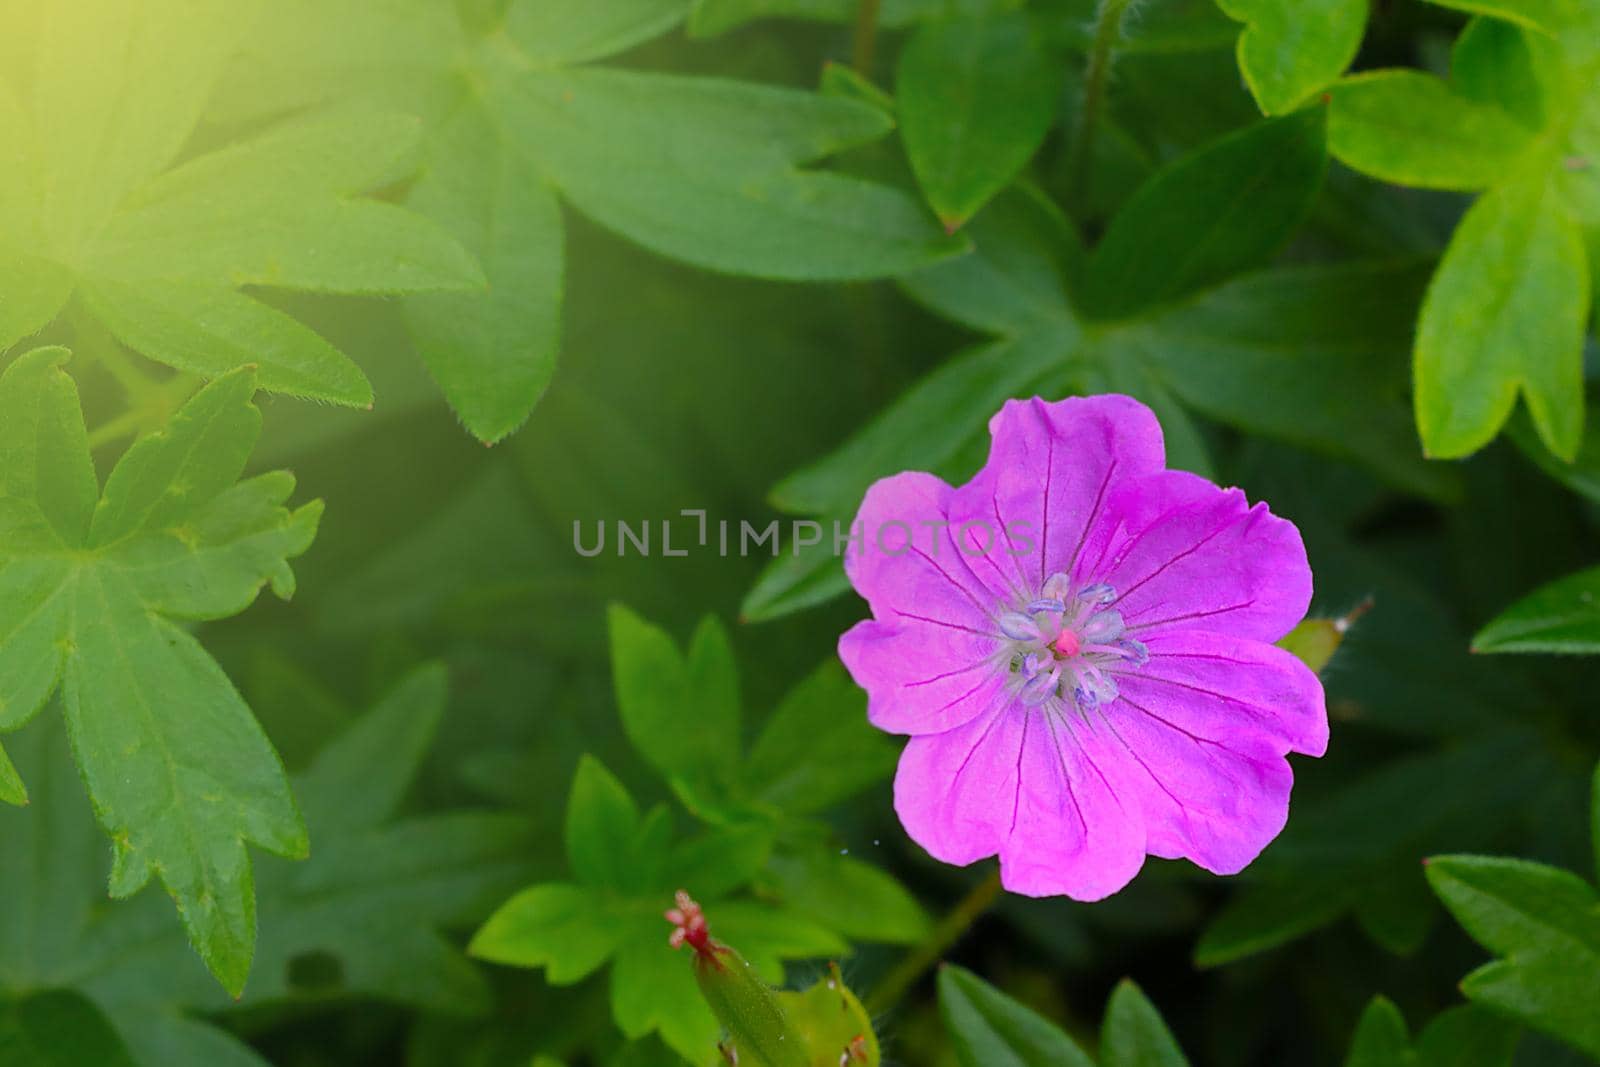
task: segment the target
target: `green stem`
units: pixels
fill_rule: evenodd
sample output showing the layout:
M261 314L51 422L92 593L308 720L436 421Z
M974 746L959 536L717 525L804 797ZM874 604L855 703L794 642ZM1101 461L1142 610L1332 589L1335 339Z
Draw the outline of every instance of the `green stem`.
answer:
M122 387L130 403L141 408L160 390L161 384L142 370L127 354L118 340L93 316L81 309L72 317L75 353L84 358L98 361Z
M870 79L875 52L881 0L858 0L858 6L854 34L852 66L859 74Z
M869 1014L875 1018L893 1007L949 950L990 907L998 897L1002 889L998 867L970 891L934 928L926 939L896 965L875 987L866 1004Z
M1092 166L1094 143L1099 114L1102 108L1114 49L1120 38L1122 20L1133 0L1099 0L1081 98L1079 116L1069 154L1069 194L1078 208L1080 217L1087 211L1092 181Z

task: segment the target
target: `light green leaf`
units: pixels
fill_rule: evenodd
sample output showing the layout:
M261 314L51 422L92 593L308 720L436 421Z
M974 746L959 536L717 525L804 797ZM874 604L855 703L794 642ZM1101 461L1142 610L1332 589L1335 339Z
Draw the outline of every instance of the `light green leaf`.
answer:
M99 1067L135 1067L135 1062L110 1022L94 1004L79 994L68 991L47 991L20 996L0 1006L0 1063L8 1067L80 1067L89 1063Z
M939 970L938 982L940 1013L961 1067L1093 1067L1093 1062L1060 1028L966 970L948 963Z
M686 656L679 653L670 636L620 605L613 605L608 613L613 677L623 724L631 742L663 775L699 785L730 782L739 763L740 715L737 672L726 632L714 617L707 617L697 630Z
M523 48L529 62L538 66L575 64L605 57L666 33L683 20L690 0L608 0L604 3L582 5L554 4L539 0L513 0L505 16L504 31Z
M630 850L639 834L641 823L637 805L624 787L598 760L586 755L580 762L567 804L565 838L569 863L580 883L595 889L619 888L630 884Z
M1237 49L1238 65L1260 109L1268 115L1287 114L1342 74L1354 58L1366 25L1368 0L1219 0L1219 6L1229 17L1247 24L1239 38Z
M1571 461L1579 446L1583 427L1582 344L1589 313L1590 288L1586 253L1581 240L1544 181L1524 179L1491 191L1474 205L1457 230L1428 291L1420 316L1415 357L1417 420L1426 453L1445 459L1468 455L1492 440L1510 413L1519 392L1524 395L1542 441L1559 457Z
M255 938L255 901L246 841L288 856L304 855L307 840L281 765L254 717L215 662L174 619L219 619L243 611L267 582L283 596L294 588L288 562L309 548L322 510L319 502L291 512L282 506L294 486L288 474L269 474L234 486L260 429L251 373L232 373L201 392L161 432L134 445L114 470L88 523L96 488L74 386L59 368L67 353L43 348L16 360L0 380L0 460L9 460L0 495L0 524L12 531L0 553L0 592L13 623L0 635L0 665L27 664L0 680L1 723L13 730L38 710L62 678L68 731L100 822L115 842L112 894L127 897L157 874L177 901L190 939L225 987L237 994L248 972Z
M1187 1067L1188 1062L1157 1010L1133 981L1125 979L1118 984L1108 1004L1101 1037L1100 1067Z
M1472 639L1475 652L1518 652L1600 654L1600 567L1582 571L1542 586L1495 617Z
M922 906L909 891L885 871L841 853L830 844L796 855L774 854L767 863L766 873L786 905L856 941L914 944L929 934L931 924Z
M1600 1056L1600 1017L1594 1010L1594 991L1600 988L1600 899L1593 887L1569 872L1527 861L1475 856L1434 857L1427 866L1427 878L1441 900L1472 937L1501 958L1469 974L1460 986L1468 998L1562 1039L1593 1056Z
M582 980L609 960L628 931L592 888L561 884L542 884L521 891L504 903L474 935L469 950L474 956L496 963L529 968L545 967L547 980L556 985L568 985Z
M947 230L956 231L1029 162L1054 120L1063 78L1057 63L1042 49L1024 15L1011 14L990 18L954 19L929 23L919 30L901 53L895 88L901 131L912 167L929 203Z
M1310 207L1325 171L1324 110L1318 108L1263 122L1227 136L1167 166L1139 189L1113 220L1089 262L1082 307L1095 318L1119 319L1186 295L1263 262L1287 241ZM1176 253L1168 242L1174 232L1186 235Z
M1478 102L1458 92L1437 77L1417 71L1394 69L1363 73L1346 78L1331 89L1332 102L1328 114L1328 146L1340 161L1360 172L1397 184L1438 189L1481 190L1501 180L1530 144L1531 132L1499 107Z
M7 163L15 173L0 213L0 278L27 278L0 316L0 344L44 327L76 292L119 340L152 359L212 377L248 364L258 366L260 387L353 406L370 406L371 388L355 365L310 331L238 290L248 285L342 293L396 293L479 287L484 278L470 255L437 225L404 209L358 196L403 176L414 161L418 123L360 108L290 121L255 137L174 163L191 136L215 77L255 15L256 7L201 0L106 1L91 19L72 9L52 6L42 20L37 68L24 108L0 90L0 132L33 131L16 138Z

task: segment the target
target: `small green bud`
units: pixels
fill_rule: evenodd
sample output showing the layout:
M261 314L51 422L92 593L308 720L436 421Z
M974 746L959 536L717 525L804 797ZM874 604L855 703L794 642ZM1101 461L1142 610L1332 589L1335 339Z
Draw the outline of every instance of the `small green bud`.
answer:
M1279 647L1293 654L1319 675L1338 649L1351 626L1373 606L1370 598L1363 601L1344 616L1335 619L1311 618L1304 620L1278 642Z
M675 927L668 941L676 949L688 944L693 951L692 967L702 996L729 1036L720 1047L730 1067L880 1067L879 1048L868 1017L858 998L845 986L836 965L831 965L829 975L805 992L781 992L768 986L736 950L712 939L703 910L684 891L676 893L676 906L664 914Z

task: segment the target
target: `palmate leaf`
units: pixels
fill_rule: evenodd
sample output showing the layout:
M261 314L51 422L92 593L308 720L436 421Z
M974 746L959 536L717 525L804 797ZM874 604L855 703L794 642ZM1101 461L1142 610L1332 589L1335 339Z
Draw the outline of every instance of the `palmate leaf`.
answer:
M215 0L95 0L85 4L51 5L39 28L34 76L25 96L0 85L0 133L9 154L0 181L0 278L14 280L0 314L0 348L44 327L78 296L77 312L98 318L116 339L155 361L212 378L251 362L262 388L348 405L370 405L371 389L358 367L308 327L240 291L246 285L340 293L396 293L480 287L483 276L469 254L438 225L396 206L357 195L399 176L421 133L414 119L364 112L303 119L172 167L196 126L214 81L256 8Z
M584 6L581 17L537 0L515 0L488 32L475 31L452 18L453 7L424 0L294 0L265 9L232 82L223 82L218 109L229 118L256 117L331 99L352 97L425 116L424 167L409 204L443 224L484 263L489 291L407 300L406 316L422 357L466 427L484 441L498 440L520 426L550 381L559 344L564 233L557 198L610 229L653 251L718 271L792 280L859 279L892 275L962 251L964 242L946 237L912 199L883 185L813 168L817 160L887 134L891 123L878 109L852 101L728 80L640 73L584 66L666 31L682 19L687 4L668 0L612 0Z
M1600 8L1574 0L1449 1L1445 5L1479 13L1456 44L1450 82L1413 70L1382 70L1352 76L1331 89L1330 148L1341 161L1376 178L1414 186L1484 192L1458 225L1421 308L1414 349L1415 415L1426 453L1452 459L1475 452L1498 434L1522 395L1538 435L1553 454L1570 463L1580 450L1583 427L1582 349L1592 313L1594 270L1584 232L1600 221L1600 183L1589 161L1600 143L1600 95L1592 90L1600 71Z
M450 1013L473 1014L486 1007L491 996L481 976L433 928L475 921L525 877L530 844L525 820L503 814L465 811L407 817L396 814L443 712L446 688L443 668L426 664L404 677L378 705L329 743L294 783L317 845L313 858L300 862L265 860L257 873L263 943L243 1006L349 997L377 998ZM88 999L113 1025L139 1067L204 1064L208 1067L264 1067L265 1061L238 1038L199 1014L227 1012L235 1003L200 967L164 901L148 896L107 910L103 905L105 854L57 723L37 720L18 739L18 757L40 797L35 810L0 815L10 847L0 858L0 889L12 905L0 920L0 974L12 988L59 988Z
M238 481L259 431L252 370L235 371L200 392L162 432L131 447L99 490L73 383L60 367L69 355L64 349L38 349L16 360L0 379L0 619L0 730L18 729L60 688L70 735L99 820L116 847L111 892L128 897L157 874L175 899L194 945L225 987L237 994L248 972L255 938L255 901L246 842L292 857L306 854L306 833L274 750L230 681L180 622L225 618L245 610L265 584L285 598L295 589L289 562L310 546L323 508L319 502L287 510L295 480L283 471Z

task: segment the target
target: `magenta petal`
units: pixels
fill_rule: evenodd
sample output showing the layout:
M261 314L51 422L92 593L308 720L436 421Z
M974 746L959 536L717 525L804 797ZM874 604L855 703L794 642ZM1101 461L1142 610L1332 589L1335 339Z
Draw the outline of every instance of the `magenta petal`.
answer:
M1150 852L1169 858L1186 857L1215 874L1233 874L1246 867L1284 827L1293 775L1283 754L1292 749L1319 756L1326 747L1327 727L1321 683L1297 658L1272 646L1199 632L1173 632L1152 637L1150 663L1138 672L1119 676L1120 700L1103 710L1108 725L1142 773L1138 795L1145 814Z
M1008 401L989 423L993 440L987 464L971 482L956 491L950 514L958 522L986 521L1001 526L1011 540L1001 542L1000 553L1015 550L1019 558L1005 560L1006 568L1015 568L1024 583L1038 588L1050 574L1069 571L1090 530L1102 520L1111 492L1123 481L1160 471L1165 461L1160 425L1148 408L1127 396L1105 395L1046 403L1042 400Z
M1148 634L1149 663L1135 671L1117 675L1121 693L1143 704L1161 709L1187 729L1212 737L1258 737L1279 754L1291 751L1313 756L1323 756L1328 742L1328 723L1322 682L1300 659L1274 645L1201 631L1169 630Z
M868 694L868 719L878 728L892 733L915 734L937 733L961 725L1002 703L1004 679L1000 669L993 661L993 640L916 622L902 624L864 620L843 635L838 646L841 659L854 679Z
M1251 508L1240 489L1223 490L1192 474L1169 471L1118 487L1107 510L1115 529L1102 544L1085 553L1079 570L1113 586L1118 596L1117 605L1133 636L1145 641L1148 633L1164 626L1211 630L1269 642L1279 639L1303 619L1312 595L1312 578L1302 538L1292 523L1271 514L1263 503Z
M1010 834L1000 850L1002 883L1010 892L1037 897L1063 895L1082 901L1100 900L1125 887L1141 869L1147 849L1144 820L1127 754L1102 726L1093 727L1072 715L1059 717L1037 714L1030 718L1020 758L1022 779Z
M935 858L960 866L999 853L1004 887L1013 892L1035 896L1068 895L1081 900L1098 900L1125 886L1140 869L1146 852L1141 813L1130 792L1127 755L1099 732L1045 714L1012 706L945 733L911 738L903 754L895 782L895 807L909 835Z

